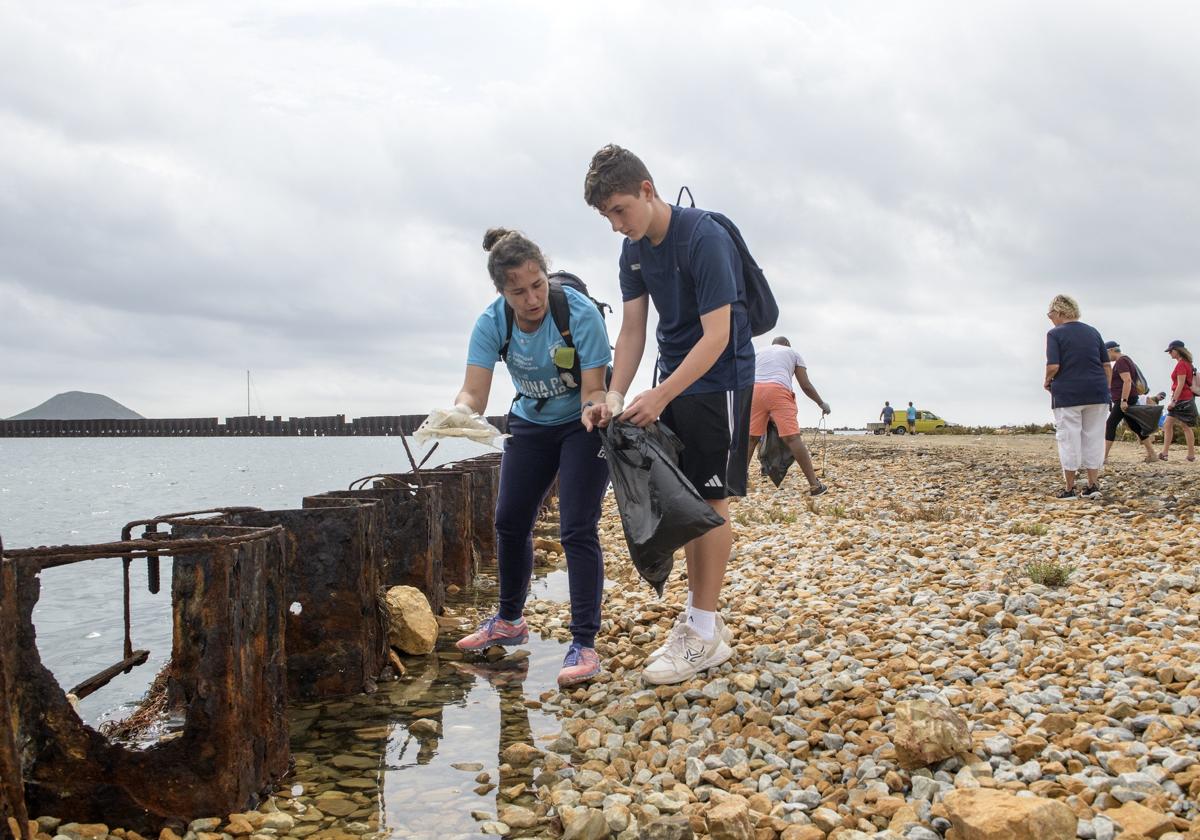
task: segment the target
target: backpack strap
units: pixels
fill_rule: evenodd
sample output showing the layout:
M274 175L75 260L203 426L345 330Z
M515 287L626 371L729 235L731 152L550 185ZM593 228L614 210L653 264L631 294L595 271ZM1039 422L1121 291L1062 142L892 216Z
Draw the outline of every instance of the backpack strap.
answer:
M504 307L506 322L506 330L505 335L498 353L499 359L507 365L507 357L513 331L515 318L515 312L511 306L505 301Z

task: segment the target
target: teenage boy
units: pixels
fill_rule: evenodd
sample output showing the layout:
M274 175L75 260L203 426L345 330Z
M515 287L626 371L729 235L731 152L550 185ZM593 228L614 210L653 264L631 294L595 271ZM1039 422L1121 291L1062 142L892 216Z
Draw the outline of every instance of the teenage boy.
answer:
M613 376L605 407L595 406L584 413L584 424L605 424L609 413L643 428L659 418L683 440L679 468L726 523L685 545L689 592L686 609L664 645L649 656L642 676L650 684L678 684L725 662L732 654L728 633L718 612L718 601L732 544L728 498L746 494L750 412L755 370L741 260L732 238L719 223L700 210L670 206L659 196L648 169L638 157L619 146L609 145L595 153L585 179L585 200L609 221L614 231L625 236L618 266L624 316L615 348ZM651 301L658 315L656 384L624 405L624 394L634 378L645 350L648 312ZM681 248L687 270L680 269Z

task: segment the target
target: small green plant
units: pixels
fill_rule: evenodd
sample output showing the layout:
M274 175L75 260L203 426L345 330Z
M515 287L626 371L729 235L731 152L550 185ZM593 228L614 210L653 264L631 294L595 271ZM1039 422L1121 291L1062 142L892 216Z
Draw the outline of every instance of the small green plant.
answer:
M769 521L780 524L794 524L797 519L796 513L792 510L776 506L769 509L767 513Z
M1048 532L1048 527L1044 524L1037 521L1032 523L1015 523L1009 528L1009 532L1013 534L1019 534L1031 536L1045 536Z
M1064 586L1067 582L1070 574L1074 571L1074 567L1052 560L1031 561L1026 567L1026 573L1034 583L1054 588Z
M890 508L896 513L898 520L906 522L922 521L935 522L949 522L954 520L953 512L946 505L930 504L920 504L913 509L895 501L891 501Z

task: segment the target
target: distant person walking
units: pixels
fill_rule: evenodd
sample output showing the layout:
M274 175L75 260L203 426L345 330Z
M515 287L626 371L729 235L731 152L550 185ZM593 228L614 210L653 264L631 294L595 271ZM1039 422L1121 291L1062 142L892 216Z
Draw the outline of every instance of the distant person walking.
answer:
M911 435L916 433L916 429L917 411L910 400L906 412L906 421L908 433Z
M1059 455L1066 488L1057 494L1057 498L1072 498L1078 495L1090 497L1099 496L1098 474L1104 460L1104 430L1110 395L1112 368L1104 341L1096 329L1080 321L1080 311L1077 302L1069 296L1059 294L1051 301L1047 315L1055 326L1047 334L1044 388L1051 393ZM1088 484L1080 493L1076 492L1076 476L1081 469L1086 470Z
M890 406L890 402L885 400L885 404L880 414L880 418L886 427L884 433L889 436L892 432L892 425L894 417L894 408Z
M1170 342L1166 351L1176 363L1171 375L1171 389L1167 402L1167 416L1164 427L1164 440L1162 452L1158 456L1159 460L1168 461L1168 453L1173 441L1174 425L1182 425L1187 446L1187 461L1194 463L1195 459L1193 426L1197 424L1197 411L1195 403L1195 394L1192 388L1196 373L1192 354L1181 340L1175 340Z
M771 346L756 351L755 381L749 429L751 457L761 437L767 432L768 419L774 423L782 441L788 446L809 482L811 495L816 496L826 492L827 488L816 475L810 454L801 436L795 395L791 383L794 376L807 397L820 407L823 415L830 414L830 407L821 397L809 379L805 361L784 336L773 338Z
M1110 396L1112 400L1105 431L1105 463L1116 436L1117 427L1121 421L1125 420L1127 427L1137 435L1146 453L1145 462L1154 462L1155 454L1150 439L1153 429L1146 430L1132 418L1126 416L1125 410L1138 403L1139 398L1135 386L1137 367L1129 356L1123 354L1117 341L1107 341L1105 346L1109 360L1112 364L1112 376L1110 384Z

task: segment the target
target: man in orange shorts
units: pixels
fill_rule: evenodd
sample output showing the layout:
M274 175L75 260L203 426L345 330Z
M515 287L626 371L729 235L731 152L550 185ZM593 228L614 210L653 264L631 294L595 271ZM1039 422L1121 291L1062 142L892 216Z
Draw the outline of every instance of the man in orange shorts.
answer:
M761 438L766 432L768 420L773 421L783 442L787 444L809 482L811 496L819 496L828 489L816 475L809 452L801 436L797 416L797 405L791 382L794 376L804 393L821 408L823 414L829 414L830 410L808 378L805 362L786 337L780 336L773 339L771 346L756 351L756 372L750 422L751 458Z

